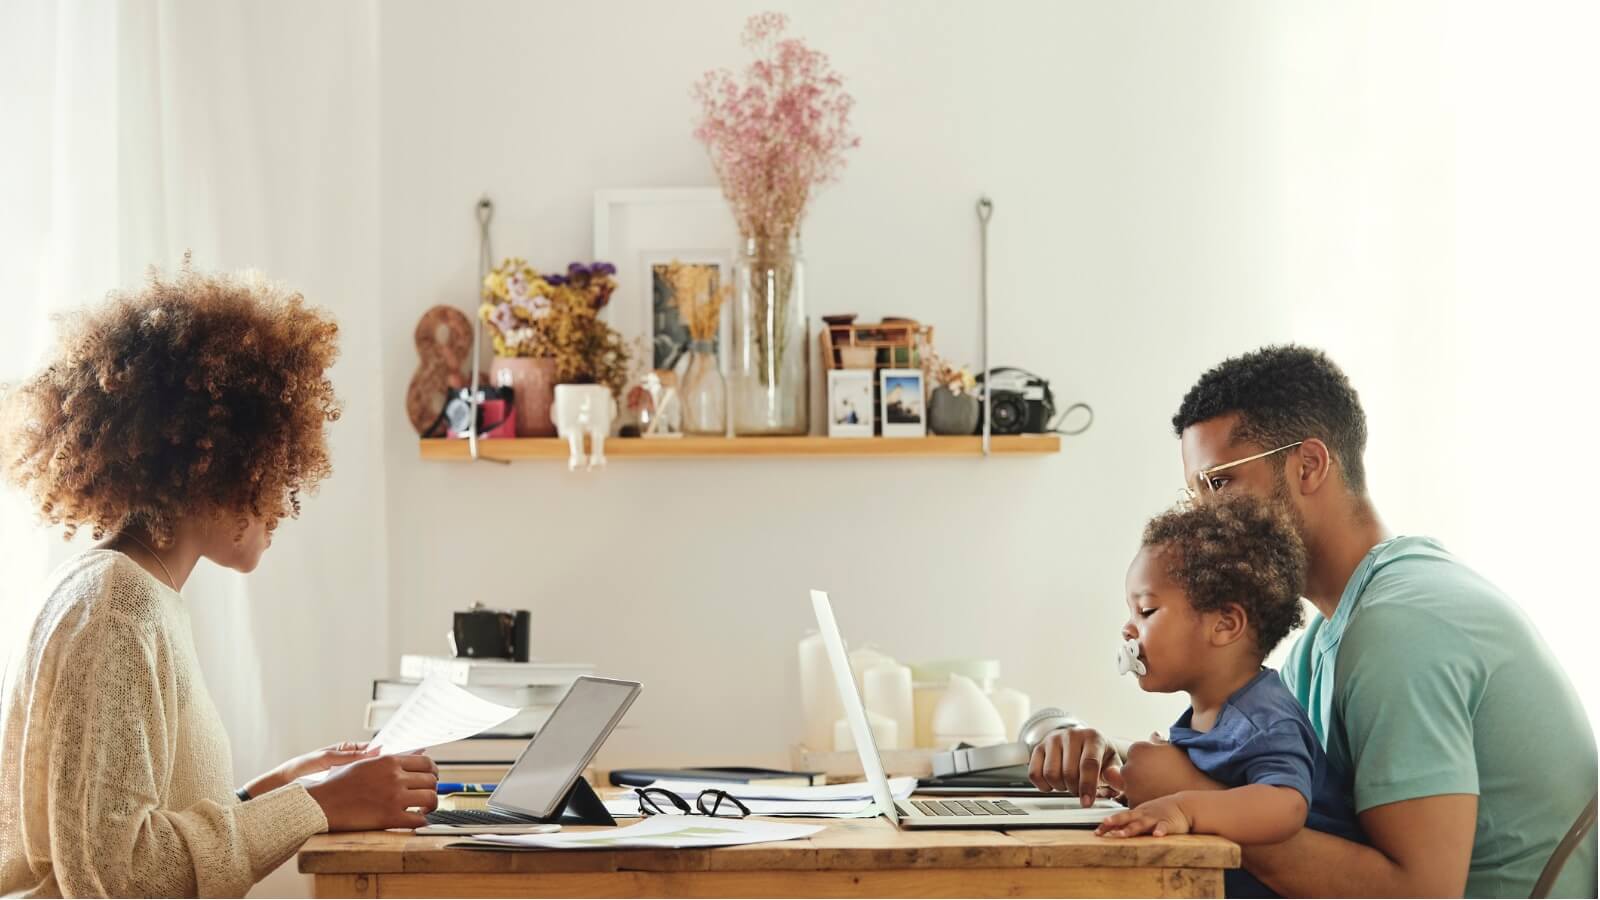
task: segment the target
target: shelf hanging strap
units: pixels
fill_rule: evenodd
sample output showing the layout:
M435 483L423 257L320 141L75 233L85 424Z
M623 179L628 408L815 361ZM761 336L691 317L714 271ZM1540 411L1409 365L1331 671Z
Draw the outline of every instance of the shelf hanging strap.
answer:
M474 460L484 459L479 454L478 440L479 402L479 380L482 351L482 315L474 310L473 319L473 353L469 363L470 368L469 413L468 441L470 457ZM494 209L492 202L485 193L475 204L475 211L479 226L480 251L479 256L478 279L473 296L481 295L484 283L493 266L493 259L490 230ZM508 465L508 460L493 460Z
M994 204L988 196L981 196L977 203L977 213L980 224L980 288L981 310L983 390L982 423L982 455L987 458L991 453L991 392L992 372L990 368L989 289L988 262L989 224L993 214Z

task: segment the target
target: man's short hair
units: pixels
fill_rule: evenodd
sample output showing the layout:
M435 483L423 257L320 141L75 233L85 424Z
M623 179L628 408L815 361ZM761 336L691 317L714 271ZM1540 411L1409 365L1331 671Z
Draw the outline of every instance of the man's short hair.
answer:
M1318 438L1330 448L1344 473L1344 479L1351 492L1361 497L1366 491L1363 457L1367 436L1366 420L1357 393L1344 373L1322 351L1294 345L1270 346L1227 360L1203 374L1185 396L1172 421L1177 436L1191 425L1235 412L1240 417L1231 437L1272 449L1309 438Z

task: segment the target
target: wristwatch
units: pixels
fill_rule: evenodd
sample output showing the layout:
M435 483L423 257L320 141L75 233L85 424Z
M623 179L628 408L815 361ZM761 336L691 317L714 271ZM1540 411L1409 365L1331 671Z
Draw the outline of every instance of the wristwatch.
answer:
M236 790L236 795L241 802L249 802L252 798L247 789L243 787L241 787Z

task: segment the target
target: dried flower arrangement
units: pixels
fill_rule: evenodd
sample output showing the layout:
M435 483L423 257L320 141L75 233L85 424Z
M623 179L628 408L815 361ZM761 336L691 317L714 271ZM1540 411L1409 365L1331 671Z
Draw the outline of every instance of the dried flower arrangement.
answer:
M567 383L595 383L608 385L615 394L620 392L626 380L630 351L618 333L598 317L616 288L614 265L603 262L570 264L565 274L542 275L523 259L514 258L505 261L485 278L479 315L492 328L492 342L498 355L554 358L559 381Z
M800 38L782 38L789 21L783 14L768 12L749 18L741 40L756 56L741 82L725 69L707 72L693 90L703 112L693 135L705 144L742 235L762 239L784 239L797 231L813 189L836 179L845 164L844 152L859 145L859 138L850 131L849 115L854 102L825 54L809 48Z
M750 312L763 383L781 369L788 333L785 329L794 278L792 248L811 197L819 187L837 179L845 164L845 152L860 145L849 123L854 101L825 54L812 49L797 37L784 37L788 18L770 11L749 18L741 42L756 56L739 79L724 68L707 72L692 90L701 110L693 135L704 144L747 248L755 252L749 271L753 296L764 297L770 278L774 308L758 303Z
M924 352L925 363L924 370L931 390L942 386L956 396L976 393L976 380L972 371L966 367L953 364L927 347Z
M671 287L678 312L694 341L714 341L718 334L722 307L732 293L732 286L727 284L713 289L712 282L718 270L708 265L685 265L675 259L664 269L663 278Z
M533 323L547 315L549 310L551 286L523 258L512 258L504 261L485 278L479 315L492 329L492 341L497 355L504 357L526 357L547 355L539 352Z

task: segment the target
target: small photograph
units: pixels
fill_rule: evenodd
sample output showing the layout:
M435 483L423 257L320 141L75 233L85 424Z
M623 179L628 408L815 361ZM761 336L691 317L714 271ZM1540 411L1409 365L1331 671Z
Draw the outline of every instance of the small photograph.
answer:
M828 433L830 437L872 437L874 433L874 405L872 372L868 370L830 370L828 374Z
M926 413L923 372L919 369L885 369L880 371L883 432L884 437L924 437L926 432Z
M692 338L689 324L682 315L683 300L677 297L672 279L667 276L675 263L708 286L713 294L723 285L726 265L717 260L688 262L679 264L674 260L650 261L651 283L651 351L653 368L659 370L676 370L689 348ZM712 339L712 352L716 354L718 340Z

